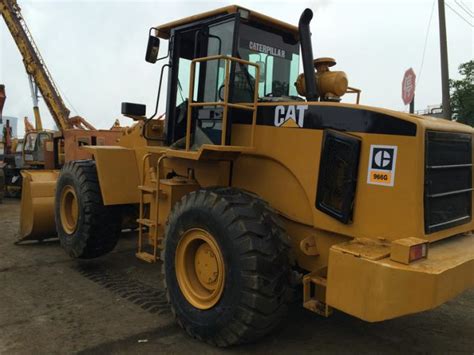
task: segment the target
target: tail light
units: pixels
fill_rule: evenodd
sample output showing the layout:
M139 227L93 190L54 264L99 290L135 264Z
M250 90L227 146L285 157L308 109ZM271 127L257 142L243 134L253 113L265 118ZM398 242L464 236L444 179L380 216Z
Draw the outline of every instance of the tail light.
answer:
M428 253L428 242L422 239L410 237L396 240L392 242L391 247L391 254L390 256L391 260L405 264L409 264L410 263L427 257Z
M427 257L427 243L422 243L424 244L421 244L410 247L409 260L409 262L412 262Z

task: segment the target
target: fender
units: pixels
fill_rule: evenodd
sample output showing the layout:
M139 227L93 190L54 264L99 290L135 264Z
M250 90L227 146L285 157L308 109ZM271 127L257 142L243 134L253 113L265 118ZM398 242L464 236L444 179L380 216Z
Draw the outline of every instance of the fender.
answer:
M300 223L313 226L313 222L312 205L307 193L299 180L285 164L277 160L267 156L246 154L238 158L235 163L233 170L233 186L241 188L256 193L270 204L274 208L291 220ZM251 171L251 176L247 173Z
M111 205L132 204L139 203L139 192L138 188L139 182L139 171L136 156L134 150L117 146L88 146L83 148L92 154L96 162L96 167L104 205Z

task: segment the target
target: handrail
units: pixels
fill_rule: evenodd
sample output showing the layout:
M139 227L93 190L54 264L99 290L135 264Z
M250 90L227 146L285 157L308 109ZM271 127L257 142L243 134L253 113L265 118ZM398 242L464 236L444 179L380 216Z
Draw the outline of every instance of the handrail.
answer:
M142 161L142 174L141 185L144 186L146 182L146 161L151 157L151 153L148 153L143 156ZM143 219L144 217L144 199L143 194L140 190L139 209L139 221ZM138 243L138 250L140 253L142 249L143 229L143 228L140 224L139 228Z
M355 93L356 95L356 104L358 104L360 103L360 99L361 93L362 90L352 87L348 87L346 91L346 93Z
M197 102L189 103L190 106L193 107L216 106L225 106L225 104L222 100L221 102ZM227 103L227 107L228 106L232 108L235 108L247 110L253 110L253 106L246 105L245 103L238 103L240 104L232 103Z
M189 151L191 147L192 107L217 106L223 107L222 129L221 136L221 146L225 146L226 142L228 118L228 107L233 108L252 111L253 113L252 118L251 137L250 146L254 147L257 109L258 92L258 88L260 73L260 68L258 64L245 60L224 55L216 55L193 59L191 63L190 77L191 77L190 83L187 116L186 141L186 150ZM214 60L221 60L225 61L224 97L224 101L204 102L192 102L194 94L195 76L195 69L196 63L199 63ZM253 100L252 104L238 103L229 103L229 93L230 71L232 62L234 62L255 67L256 71L256 78L255 82Z

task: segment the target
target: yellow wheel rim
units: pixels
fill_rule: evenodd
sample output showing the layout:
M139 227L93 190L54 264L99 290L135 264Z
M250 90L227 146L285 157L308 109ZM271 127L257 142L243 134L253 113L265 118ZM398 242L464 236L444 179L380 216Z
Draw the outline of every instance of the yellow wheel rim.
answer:
M63 228L66 233L71 234L76 230L78 218L78 205L76 192L72 186L69 185L64 187L61 193L60 217L61 223Z
M181 291L187 301L195 307L203 310L212 308L219 300L222 294L224 288L225 272L223 257L215 239L209 232L196 228L185 232L178 244L176 252L175 265L177 280Z

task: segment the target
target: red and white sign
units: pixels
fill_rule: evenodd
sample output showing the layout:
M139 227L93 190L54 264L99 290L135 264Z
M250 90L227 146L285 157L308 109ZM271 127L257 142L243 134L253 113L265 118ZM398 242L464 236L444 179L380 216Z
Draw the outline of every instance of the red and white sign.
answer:
M411 67L410 69L409 69L405 72L404 77L402 83L402 98L405 105L408 105L413 101L415 93L416 77L415 73Z

